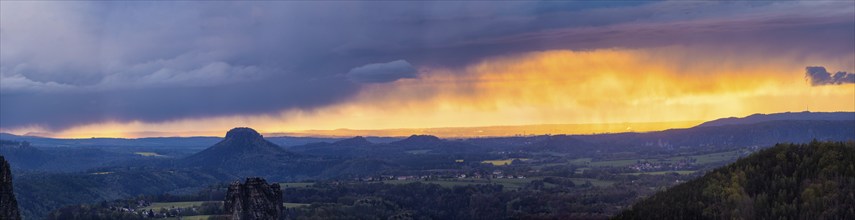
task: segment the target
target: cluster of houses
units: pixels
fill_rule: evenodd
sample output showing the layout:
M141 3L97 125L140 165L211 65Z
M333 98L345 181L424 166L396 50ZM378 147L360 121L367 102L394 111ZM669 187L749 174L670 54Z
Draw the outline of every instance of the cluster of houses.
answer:
M137 215L143 218L166 218L190 215L194 215L199 211L197 207L179 208L174 207L168 208L162 208L155 210L147 207L151 206L151 203L145 200L138 200L135 204L131 205L117 206L114 205L109 208L111 211L127 213L132 213Z
M491 172L478 172L458 173L454 173L435 175L384 175L354 178L354 180L367 182L374 181L403 180L401 181L412 180L421 180L425 181L434 180L463 179L523 179L527 178L523 175L506 174L500 170L496 170Z
M641 172L661 171L674 170L680 170L695 169L694 165L697 159L691 158L685 158L674 162L666 161L650 162L652 161L639 161L635 164L628 166L632 169Z

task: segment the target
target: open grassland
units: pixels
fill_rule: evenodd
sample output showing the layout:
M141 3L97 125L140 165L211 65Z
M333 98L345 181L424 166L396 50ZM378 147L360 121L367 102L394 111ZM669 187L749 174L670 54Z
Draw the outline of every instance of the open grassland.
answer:
M623 167L632 165L637 163L639 161L636 159L628 159L626 160L615 160L595 161L591 162L589 166L594 167Z
M184 216L175 218L171 218L169 219L186 220L207 220L211 217L219 216L217 215L197 215L195 216Z
M632 175L640 175L644 174L649 175L661 175L675 173L682 175L688 175L694 173L698 171L690 170L680 170L676 171L665 171L645 172L627 173L625 174Z
M573 182L573 183L577 185L581 185L587 182L590 182L592 186L601 187L607 187L612 185L616 182L613 181L601 180L590 178L570 178Z
M495 166L499 166L510 165L515 160L525 161L530 160L527 158L509 158L511 159L499 160L487 160L480 162L482 163L486 163L491 164Z
M462 186L480 184L498 184L503 185L504 190L513 190L518 189L534 180L540 180L541 178L510 179L470 179L452 179L430 180L385 180L381 182L391 184L406 184L410 183L419 182L429 184L437 184L441 186L450 188L456 186Z
M134 154L147 157L165 157L167 156L163 155L153 152L135 152Z
M706 154L686 156L678 156L662 159L646 158L615 160L609 160L593 161L592 158L582 158L572 159L562 163L550 163L533 166L536 168L541 168L551 166L560 166L569 165L580 166L589 168L602 167L626 167L635 164L639 161L662 162L675 162L681 160L681 159L694 158L696 164L701 165L734 161L738 159L739 153L738 149L733 151L730 151Z
M719 163L722 162L735 161L739 155L739 151L726 151L728 152L723 152L707 154L701 155L689 156L696 159L696 163L701 164ZM686 157L674 157L670 160L678 160Z
M298 207L307 206L311 204L299 203L283 203L283 206L286 208L294 208Z
M432 150L408 150L410 151L406 151L406 153L413 154L425 154L430 152Z
M159 202L153 203L149 206L142 208L145 209L149 209L158 210L162 208L166 209L177 208L184 208L197 207L202 205L203 203L208 202L213 202L222 203L222 201L190 201L188 202Z

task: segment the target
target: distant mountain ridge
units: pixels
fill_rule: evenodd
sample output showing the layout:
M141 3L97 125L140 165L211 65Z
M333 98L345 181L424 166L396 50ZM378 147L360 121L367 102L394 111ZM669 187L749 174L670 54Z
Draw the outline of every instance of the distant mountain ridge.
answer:
M711 121L705 122L695 127L704 127L743 124L753 124L762 122L775 121L809 120L814 121L855 121L855 112L806 112L790 112L767 114L754 114L743 118L731 117L718 119Z
M340 146L366 146L374 144L362 136L357 136L352 138L340 140L332 143L333 145Z

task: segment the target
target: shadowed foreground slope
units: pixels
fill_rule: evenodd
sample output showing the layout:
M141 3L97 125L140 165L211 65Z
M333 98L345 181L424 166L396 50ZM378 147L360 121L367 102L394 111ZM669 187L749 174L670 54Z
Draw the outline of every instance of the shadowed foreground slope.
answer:
M15 220L20 218L17 202L14 196L13 192L12 177L9 164L2 155L0 158L0 219L7 220Z
M717 169L699 178L656 194L636 204L630 209L618 215L614 219L775 219L786 216L790 219L855 219L855 142L813 142L808 144L779 144L772 148L764 150L725 167Z

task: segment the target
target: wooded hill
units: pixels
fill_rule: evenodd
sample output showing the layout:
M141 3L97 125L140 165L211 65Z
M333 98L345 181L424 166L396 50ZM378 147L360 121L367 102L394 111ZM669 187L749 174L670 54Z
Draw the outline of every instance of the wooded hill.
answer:
M635 204L632 208L618 215L614 219L855 219L855 142L820 142L814 141L808 144L779 144L772 148L766 149L729 165L715 170L699 178L656 194Z

